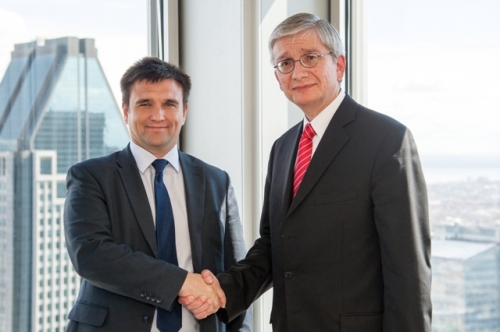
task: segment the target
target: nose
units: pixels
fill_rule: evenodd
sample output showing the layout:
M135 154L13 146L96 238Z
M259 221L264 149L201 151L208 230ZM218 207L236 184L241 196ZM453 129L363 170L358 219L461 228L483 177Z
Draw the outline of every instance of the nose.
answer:
M295 64L294 70L292 72L292 78L295 79L299 79L307 76L307 72L308 68L304 67L300 62L301 61L297 61Z
M154 121L163 121L165 118L165 111L162 106L163 105L158 105L153 108L151 115L151 119Z

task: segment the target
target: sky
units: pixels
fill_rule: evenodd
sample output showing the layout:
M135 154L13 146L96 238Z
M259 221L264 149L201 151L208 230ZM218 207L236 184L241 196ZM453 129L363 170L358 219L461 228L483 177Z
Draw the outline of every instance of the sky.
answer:
M500 0L365 0L366 34L366 79L367 95L366 106L391 116L408 126L414 135L421 155L428 156L454 156L459 155L495 157L493 162L500 166L500 63ZM147 0L0 0L0 75L2 76L10 60L13 44L72 35L81 38L95 38L99 59L116 99L120 100L119 81L121 76L129 66L147 53Z
M426 155L453 156L460 155L500 157L500 30L500 0L421 0L417 1L397 0L366 1L367 73L367 103L369 107L394 117L407 125L415 136L420 153ZM493 162L500 168L500 158Z

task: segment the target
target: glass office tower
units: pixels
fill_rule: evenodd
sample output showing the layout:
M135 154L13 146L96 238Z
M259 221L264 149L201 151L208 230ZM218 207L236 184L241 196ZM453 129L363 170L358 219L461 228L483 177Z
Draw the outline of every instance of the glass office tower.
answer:
M461 241L433 239L432 248L432 258L431 262L433 270L432 291L433 313L433 332L448 332L461 331L465 332L482 331L499 331L500 292L499 285L500 276L499 247L496 243L480 243Z
M77 295L79 280L71 265L66 250L63 227L63 207L66 193L65 179L68 168L79 161L108 154L126 147L129 139L128 132L99 62L93 39L80 39L73 37L55 39L15 45L11 61L0 84L0 331L43 331L62 332L66 322L66 316Z

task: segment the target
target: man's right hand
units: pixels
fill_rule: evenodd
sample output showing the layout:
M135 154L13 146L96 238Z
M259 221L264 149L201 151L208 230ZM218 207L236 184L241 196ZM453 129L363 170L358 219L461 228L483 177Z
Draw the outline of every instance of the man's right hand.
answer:
M197 319L202 319L216 312L221 307L225 307L226 301L225 295L216 277L208 270L204 270L201 275L192 273L189 273L179 293L179 302L192 312Z

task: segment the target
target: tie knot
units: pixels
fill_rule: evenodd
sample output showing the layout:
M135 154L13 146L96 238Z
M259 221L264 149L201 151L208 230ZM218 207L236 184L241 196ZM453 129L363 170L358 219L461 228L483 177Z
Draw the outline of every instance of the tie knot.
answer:
M316 134L311 124L309 123L307 123L304 130L303 134L302 134L303 136L309 138L307 139L312 139Z
M165 167L168 163L168 161L164 159L156 159L152 164L155 169L156 173L163 173L163 171Z

